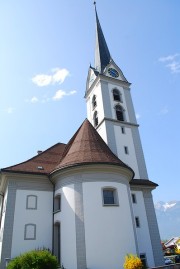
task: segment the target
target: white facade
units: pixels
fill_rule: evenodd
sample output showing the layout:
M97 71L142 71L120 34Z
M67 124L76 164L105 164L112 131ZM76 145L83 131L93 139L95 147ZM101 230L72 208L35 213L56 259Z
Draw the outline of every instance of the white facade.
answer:
M95 112L97 112L98 120L99 125L95 126L98 132L114 153L116 155L124 162L130 166L134 170L135 174L135 178L147 178L147 172L142 149L140 138L139 139L138 127L132 102L130 92L129 83L122 81L118 79L110 78L110 75L106 76L106 71L103 76L99 75L91 86L91 87L87 89L86 101L87 103L87 115L88 119L94 127L94 122L93 118ZM124 121L117 121L115 106L120 105L124 111ZM114 88L118 90L122 101L115 101L113 98L113 92ZM93 99L94 95L96 97L96 101L97 105L93 108ZM129 152L125 154L125 146ZM120 74L120 69L116 67ZM112 68L113 64L110 64L111 69ZM122 133L122 128L124 129L124 133Z
M145 259L147 266L151 267L163 265L163 259L158 228L151 192L158 185L149 181L145 163L134 110L130 92L130 85L119 68L111 58L99 22L96 11L97 32L96 61L98 68L89 68L86 93L87 113L88 120L94 125L95 130L88 121L80 128L67 145L56 145L44 152L40 157L36 156L24 163L3 169L0 174L1 212L0 250L1 258L0 269L5 269L5 262L6 258L12 259L16 256L26 251L41 248L49 248L57 257L61 265L68 269L108 269L113 268L122 269L126 254L131 253L136 254ZM118 101L114 96L114 89L118 95ZM111 202L107 202L109 193ZM103 47L103 54L99 52ZM78 157L82 154L82 158Z
M14 216L14 220L12 242L11 257L15 257L19 255L19 253L25 252L31 250L45 247L52 250L52 213L53 207L52 203L53 199L53 193L45 191L23 190L17 190L16 195L16 199ZM31 196L33 201L28 206L28 198L31 202Z
M87 268L97 268L101 269L116 268L120 268L120 264L123 264L126 253L136 253L137 251L135 243L136 242L135 238L133 221L129 198L129 191L127 187L124 183L108 182L95 182L83 183L84 211L84 217L86 245L86 250ZM119 206L103 206L101 190L106 187L112 187L117 190ZM123 202L126 201L126 204Z
M100 269L108 269L111 267L120 268L124 261L124 258L127 253L137 253L137 238L131 202L131 198L129 186L130 175L122 171L119 174L117 168L111 168L104 167L99 170L96 167L90 170L86 167L74 175L72 170L70 175L62 176L52 176L56 186L55 196L61 194L61 210L54 215L54 223L60 222L61 231L60 242L61 247L60 252L61 262L65 268L72 269L86 268L81 266L85 263L87 268ZM112 188L116 190L117 194L117 205L108 206L103 204L103 188Z
M76 268L77 261L76 252L76 235L75 218L75 214L74 193L74 186L75 185L72 184L56 189L55 194L56 197L59 193L61 196L61 210L58 212L54 214L54 224L59 223L60 225L60 256L61 264L62 264L67 268Z

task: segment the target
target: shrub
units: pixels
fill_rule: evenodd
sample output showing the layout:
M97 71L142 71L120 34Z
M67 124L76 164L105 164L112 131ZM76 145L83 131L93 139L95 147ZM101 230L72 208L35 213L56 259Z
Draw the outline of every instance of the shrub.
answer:
M141 262L140 258L135 255L131 254L127 254L129 255L126 255L124 265L124 269L142 269L143 267L142 260Z
M58 262L56 257L51 254L48 250L32 250L34 251L27 252L15 258L8 264L7 269L57 269L58 267Z
M180 249L177 248L177 245L175 248L175 254L180 254Z

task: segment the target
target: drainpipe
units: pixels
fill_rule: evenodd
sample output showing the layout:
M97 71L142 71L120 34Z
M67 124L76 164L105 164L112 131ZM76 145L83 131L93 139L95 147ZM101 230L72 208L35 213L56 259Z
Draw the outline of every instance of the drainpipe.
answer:
M53 186L53 207L52 222L53 225L52 226L52 252L54 255L54 200L55 190L55 186L52 181L49 177L48 175L49 182L50 181Z
M0 195L2 198L1 197L2 201L1 205L0 218L0 227L1 229L2 216L3 212L4 200L4 194L0 193Z

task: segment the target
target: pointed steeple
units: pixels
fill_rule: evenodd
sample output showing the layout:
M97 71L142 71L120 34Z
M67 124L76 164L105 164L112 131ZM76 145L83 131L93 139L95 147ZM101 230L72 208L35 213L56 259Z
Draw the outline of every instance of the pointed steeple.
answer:
M95 7L96 23L96 39L95 56L95 68L101 73L102 73L104 69L109 63L111 59L111 57L105 38L99 21L97 12L96 7L96 2L94 2Z

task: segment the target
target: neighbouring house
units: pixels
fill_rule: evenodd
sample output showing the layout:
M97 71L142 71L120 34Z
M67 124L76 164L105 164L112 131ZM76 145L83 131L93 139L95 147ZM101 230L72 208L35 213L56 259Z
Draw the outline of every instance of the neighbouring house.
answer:
M174 237L168 240L168 241L164 243L164 246L165 250L170 249L174 251L174 250L176 247L179 251L180 249L180 237Z

